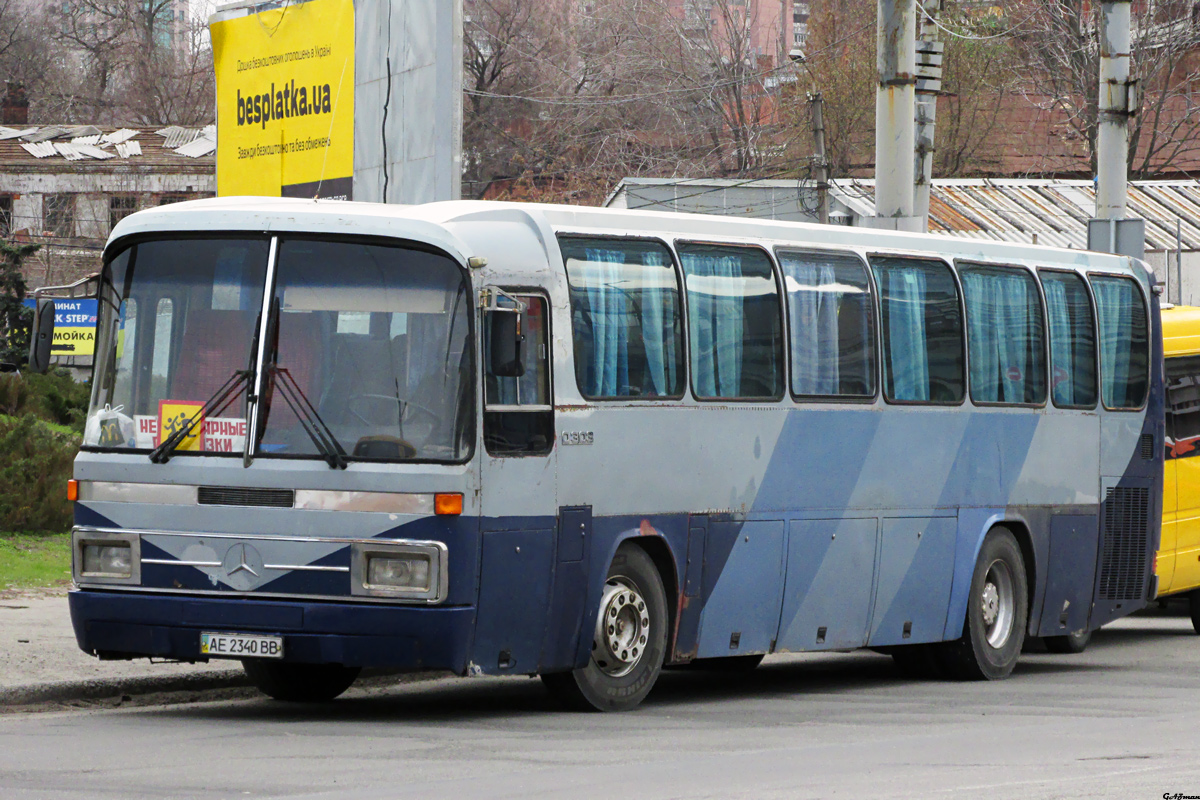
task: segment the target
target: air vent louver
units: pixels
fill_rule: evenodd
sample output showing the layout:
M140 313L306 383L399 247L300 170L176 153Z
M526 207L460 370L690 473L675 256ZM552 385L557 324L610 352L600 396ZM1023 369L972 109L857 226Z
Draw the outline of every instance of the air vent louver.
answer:
M294 490L229 487L200 487L198 491L198 503L204 505L289 508L294 506Z
M1103 521L1102 555L1100 569L1099 598L1109 600L1134 600L1144 598L1147 554L1149 493L1146 488L1109 488L1102 507Z
M1149 460L1153 459L1154 453L1154 437L1150 434L1143 434L1140 438L1140 451L1142 460Z

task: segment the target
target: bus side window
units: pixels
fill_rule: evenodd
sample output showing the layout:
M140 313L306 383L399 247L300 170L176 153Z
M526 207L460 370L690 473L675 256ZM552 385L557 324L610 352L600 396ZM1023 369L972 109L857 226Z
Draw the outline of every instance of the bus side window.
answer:
M1167 458L1193 457L1200 442L1200 357L1175 357L1165 359L1167 387L1166 418L1168 428L1166 434L1174 441L1168 451Z
M1095 334L1091 304L1083 279L1074 273L1041 270L1040 274L1046 298L1050 342L1052 398L1055 406L1067 408L1093 408L1097 398Z
M880 322L883 335L884 391L888 401L945 404L958 404L964 399L964 362L961 311L956 284L949 267L940 261L893 257L873 257L871 261L880 296Z
M1046 397L1044 326L1040 301L1035 281L1029 273L1022 269L960 262L959 271L963 287L967 320L971 399L977 403L1018 404L1044 404Z
M486 338L491 329L486 315L513 311L485 311L483 329L485 336L484 346L485 384L484 439L489 454L496 456L523 456L548 454L554 446L553 411L551 402L549 372L549 340L547 306L545 297L528 294L512 294L526 305L521 317L522 346L521 351L522 374L518 376L496 376L485 367L490 364L490 339Z
M669 250L661 242L630 239L594 239L562 236L560 243L570 290L576 380L580 392L586 399L657 399L678 398L683 395L684 377L681 306L678 276Z
M685 275L694 395L704 399L778 399L784 392L783 333L778 288L770 260L762 250L750 247L734 247L697 244L678 244L678 250Z
M1091 275L1090 279L1096 299L1098 323L1099 327L1101 394L1104 406L1111 409L1138 409L1144 404L1148 385L1149 346L1146 311L1141 293L1133 280L1124 277Z
M792 392L798 396L871 398L875 396L874 335L874 308L865 264L854 255L781 251L778 255L784 275L791 334Z

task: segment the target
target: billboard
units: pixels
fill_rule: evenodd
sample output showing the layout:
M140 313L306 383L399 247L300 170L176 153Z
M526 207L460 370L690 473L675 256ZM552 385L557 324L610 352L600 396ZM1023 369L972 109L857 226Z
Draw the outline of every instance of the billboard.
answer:
M222 196L251 195L352 199L353 189L354 151L355 38L354 6L352 0L309 0L255 13L219 13L210 19L216 78L218 139L217 154L217 194Z
M53 356L90 356L94 354L98 304L96 299L55 298L48 298L53 299L55 304L55 322L51 350ZM25 298L24 305L31 308L36 308L36 300L32 298Z

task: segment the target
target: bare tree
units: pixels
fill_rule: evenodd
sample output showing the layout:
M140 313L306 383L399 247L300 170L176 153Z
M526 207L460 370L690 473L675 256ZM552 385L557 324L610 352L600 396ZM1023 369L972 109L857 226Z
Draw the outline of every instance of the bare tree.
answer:
M1195 157L1196 140L1200 130L1200 108L1194 100L1193 88L1200 79L1200 30L1191 0L1150 0L1135 6L1131 39L1132 69L1140 90L1140 110L1130 121L1129 173L1137 179L1181 170ZM1096 166L1099 3L1086 0L1029 0L1009 13L1015 19L1027 18L1015 36L1022 56L1020 78L1031 101L1064 122L1082 144L1092 173Z

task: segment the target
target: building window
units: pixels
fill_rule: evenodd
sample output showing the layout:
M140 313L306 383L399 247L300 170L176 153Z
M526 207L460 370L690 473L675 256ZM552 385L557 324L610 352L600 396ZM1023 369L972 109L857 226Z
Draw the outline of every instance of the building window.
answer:
M137 197L134 195L112 195L109 199L109 232L123 219L133 213L137 210Z
M60 238L69 238L74 236L75 220L75 195L67 193L56 193L43 195L43 231L52 236Z
M182 202L189 200L190 196L184 193L167 193L160 196L159 203L160 206Z
M8 237L12 232L13 228L13 195L0 195L0 236Z

